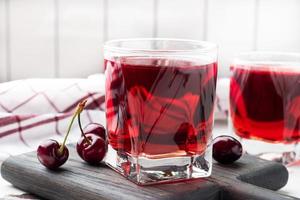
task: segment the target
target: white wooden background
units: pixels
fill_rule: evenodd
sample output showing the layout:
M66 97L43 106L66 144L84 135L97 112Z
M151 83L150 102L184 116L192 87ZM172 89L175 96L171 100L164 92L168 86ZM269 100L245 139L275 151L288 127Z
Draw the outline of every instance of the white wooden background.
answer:
M103 71L103 58L102 45L107 39L137 37L171 37L188 38L200 40L207 40L218 43L220 48L219 54L220 76L228 75L228 67L233 55L241 51L260 50L300 51L300 0L0 0L0 82L31 77L85 77L91 74Z

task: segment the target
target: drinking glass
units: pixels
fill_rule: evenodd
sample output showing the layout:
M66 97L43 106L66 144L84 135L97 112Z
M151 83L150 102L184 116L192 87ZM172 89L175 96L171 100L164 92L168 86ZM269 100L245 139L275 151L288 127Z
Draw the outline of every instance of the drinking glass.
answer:
M174 39L127 39L110 41L105 44L104 51L106 82L106 114L109 145L108 154L106 161L108 165L132 181L141 185L206 177L210 175L212 164L211 145L217 73L217 46L209 42Z
M230 97L230 122L235 133L242 138L242 141L245 145L248 152L253 154L257 154L265 158L279 160L286 164L295 161L298 157L296 149L297 145L300 140L300 54L294 53L266 52L250 52L241 54L235 58L231 66Z

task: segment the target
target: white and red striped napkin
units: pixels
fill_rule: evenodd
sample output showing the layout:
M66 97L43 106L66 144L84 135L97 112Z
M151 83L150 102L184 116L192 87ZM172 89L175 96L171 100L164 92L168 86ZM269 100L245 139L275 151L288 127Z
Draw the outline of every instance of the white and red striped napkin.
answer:
M62 140L71 116L78 103L82 100L87 98L88 101L85 110L82 114L82 119L83 125L92 122L96 122L105 123L104 104L104 75L92 76L86 79L33 79L19 80L0 84L0 161L10 155L14 155L35 149L41 141L47 138L52 138ZM76 122L72 130L71 136L69 141L76 141L80 135Z

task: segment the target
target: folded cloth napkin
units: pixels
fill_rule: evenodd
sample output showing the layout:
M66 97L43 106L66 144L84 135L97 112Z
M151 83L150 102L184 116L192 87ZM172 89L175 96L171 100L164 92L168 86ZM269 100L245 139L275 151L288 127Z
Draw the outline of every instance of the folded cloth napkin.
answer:
M104 100L105 82L103 73L90 76L86 79L33 79L19 80L0 84L0 161L10 155L18 154L36 149L39 143L43 140L50 138L56 139L62 141L71 117L78 103L82 100L87 98L87 104L82 116L82 122L83 126L91 122L95 122L105 124ZM228 107L228 79L220 79L217 86L217 104L215 117L218 119L226 119ZM75 122L68 141L71 142L77 141L80 136L80 132Z
M0 160L8 156L25 152L36 148L41 141L47 138L53 138L61 141L65 133L71 117L78 103L82 100L87 98L86 108L82 114L82 121L83 125L92 122L98 122L105 123L104 102L104 74L90 77L86 79L33 79L19 80L0 84ZM69 141L76 141L80 134L75 122L72 131L71 136Z

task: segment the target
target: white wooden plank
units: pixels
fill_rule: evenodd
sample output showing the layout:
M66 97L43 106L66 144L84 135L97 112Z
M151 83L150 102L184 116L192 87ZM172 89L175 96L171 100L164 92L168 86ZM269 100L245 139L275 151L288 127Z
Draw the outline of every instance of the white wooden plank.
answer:
M209 41L216 42L219 46L219 73L220 77L229 75L229 66L235 54L240 52L252 50L254 45L255 29L254 25L255 21L255 0L212 0L208 0L208 24L207 37Z
M59 67L60 65L59 73L60 77L86 77L94 73L98 73L103 70L103 54L102 50L103 44L103 0L90 0L86 1L82 0L59 0L59 52Z
M154 16L154 6L153 0L128 0L124 1L116 0L108 0L108 24L107 22L108 28L107 32L108 34L108 39L140 37L152 37L153 32Z
M204 4L204 0L158 0L158 8L157 15L158 13L157 21L158 25L157 36L160 37L183 38L190 39L203 40L204 32L204 23L205 17Z
M284 51L300 51L300 21L299 23L300 15L300 0L284 0L286 1L278 0L260 0L259 8L258 29L258 49L261 50Z
M6 73L6 35L6 2L5 0L1 0L0 3L0 83L7 80Z
M31 77L54 77L54 19L53 0L33 0L19 1L10 1L10 23L11 31L10 29L11 37L10 46L11 52L11 73L12 79L26 78Z

